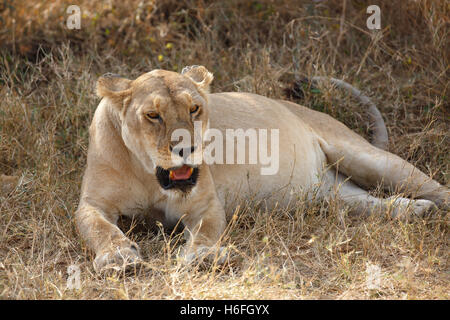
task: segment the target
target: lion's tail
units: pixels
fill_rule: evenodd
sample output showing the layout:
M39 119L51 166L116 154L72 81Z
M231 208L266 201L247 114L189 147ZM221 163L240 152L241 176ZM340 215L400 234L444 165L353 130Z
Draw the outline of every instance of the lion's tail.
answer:
M368 113L370 117L370 125L373 131L372 135L372 139L371 143L375 146L381 149L386 150L388 146L388 135L386 127L384 121L380 112L374 103L367 96L363 94L357 89L348 83L342 80L336 79L331 77L327 77L317 76L310 79L312 81L319 82L328 81L332 83L338 87L338 88L342 88L348 91L357 99L364 105L368 107Z

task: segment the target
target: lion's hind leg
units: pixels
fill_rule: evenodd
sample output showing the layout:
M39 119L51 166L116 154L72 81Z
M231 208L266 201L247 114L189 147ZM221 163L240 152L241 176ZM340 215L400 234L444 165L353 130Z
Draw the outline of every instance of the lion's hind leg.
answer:
M368 188L375 188L382 184L384 189L403 193L409 197L420 198L433 201L438 207L447 208L450 206L450 190L446 187L441 185L414 166L396 155L375 147L364 141L343 141L330 144L322 140L320 142L322 149L327 156L328 162L359 185ZM406 202L407 199L401 201Z
M422 217L432 210L436 207L432 201L426 200L414 200L396 196L385 198L380 198L372 196L365 190L355 184L342 174L338 174L336 179L336 174L334 170L330 170L329 175L334 176L335 182L334 188L329 191L328 199L339 199L347 205L351 213L355 215L370 215L375 213L382 214L387 214L391 217L406 220L415 216Z

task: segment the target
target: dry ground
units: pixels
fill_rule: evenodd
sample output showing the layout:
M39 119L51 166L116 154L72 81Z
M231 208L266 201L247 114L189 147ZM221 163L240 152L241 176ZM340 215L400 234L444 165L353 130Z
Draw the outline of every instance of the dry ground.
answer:
M170 256L179 246L179 237L160 231L141 229L129 233L141 247L146 262L143 271L124 277L119 274L97 276L92 269L93 255L81 240L72 221L77 204L88 142L88 126L99 101L93 91L98 75L111 71L131 78L156 68L180 71L184 65L203 64L216 75L212 91L249 91L273 97L290 99L334 116L365 137L369 137L365 111L346 94L329 87L307 88L301 97L291 91L296 76L330 75L347 80L372 97L384 116L390 135L390 150L410 161L442 183L449 185L450 122L449 93L449 5L445 0L393 1L237 1L78 1L83 17L80 31L65 28L66 8L73 1L3 1L0 5L0 173L20 176L20 184L10 192L0 194L0 298L25 299L191 299L317 299L449 299L449 241L448 218L441 212L432 217L407 223L388 219L386 213L362 219L351 219L339 203L306 202L301 196L289 207L268 212L256 202L243 201L228 229L224 242L232 253L231 262L223 268L191 269L178 266ZM366 6L378 3L382 13L382 30L373 33L366 28ZM66 289L67 269L72 263L80 267L81 290ZM379 288L369 289L366 280L375 267L380 276Z

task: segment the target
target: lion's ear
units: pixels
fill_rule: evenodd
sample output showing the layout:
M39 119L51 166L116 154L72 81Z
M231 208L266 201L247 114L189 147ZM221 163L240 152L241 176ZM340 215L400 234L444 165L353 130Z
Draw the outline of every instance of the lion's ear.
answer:
M98 79L97 84L96 90L99 97L107 97L117 103L122 103L125 97L129 96L130 92L129 87L130 89L131 80L127 79L115 74L107 73L102 76Z
M207 70L204 66L200 66L195 65L191 66L188 66L183 68L181 74L186 76L196 83L198 87L208 92L209 90L209 86L213 79L214 78L212 73Z

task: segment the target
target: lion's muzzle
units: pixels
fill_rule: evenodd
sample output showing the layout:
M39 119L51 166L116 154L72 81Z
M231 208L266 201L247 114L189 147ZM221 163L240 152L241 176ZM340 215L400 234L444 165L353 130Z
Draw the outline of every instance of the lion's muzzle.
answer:
M162 169L164 168L158 166L156 169L156 176L161 187L166 190L175 189L179 190L183 192L187 192L195 186L198 178L199 173L199 169L195 168L185 165L177 168Z

